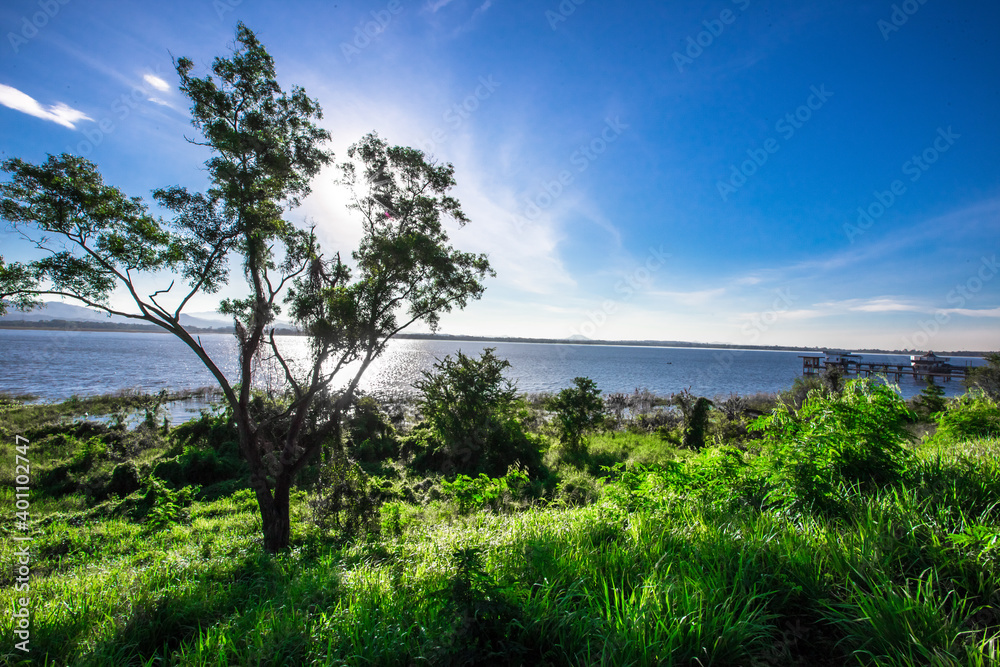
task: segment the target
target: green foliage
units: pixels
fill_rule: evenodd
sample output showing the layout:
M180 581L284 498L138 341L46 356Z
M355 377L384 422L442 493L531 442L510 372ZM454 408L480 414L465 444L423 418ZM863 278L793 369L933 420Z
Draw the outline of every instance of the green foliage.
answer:
M82 441L70 436L66 439L75 444L75 449L72 460L72 465L79 471L84 471L89 470L96 461L106 455L108 449L106 444L100 437L94 436Z
M714 405L709 399L702 397L696 397L687 390L673 397L674 402L680 409L683 415L682 445L686 448L695 451L701 450L705 445L705 439L709 423L709 412Z
M442 646L431 661L443 664L520 664L525 647L510 638L523 623L521 608L507 599L505 588L498 584L494 575L486 570L482 549L478 547L461 547L451 552L451 560L455 571L448 586L436 592L435 597L444 598L455 616L451 631L442 640Z
M104 490L105 495L116 495L123 498L142 487L139 469L134 461L126 461L115 466L112 472L111 477Z
M996 582L1000 572L1000 440L979 440L919 449L903 483L889 488L844 485L842 499L849 511L836 519L774 507L718 503L727 479L740 479L753 469L754 454L710 446L661 467L618 466L599 503L585 507L526 507L515 513L473 512L436 523L415 506L396 503L396 520L383 512L388 538L343 545L322 543L274 557L261 549L255 494L248 490L209 502L195 501L161 531L102 510L48 512L32 543L32 656L50 664L179 664L209 667L224 664L407 664L798 665L995 665L1000 628L996 610ZM19 594L9 584L0 591L0 604L13 609ZM0 542L0 559L11 561L18 546ZM10 643L0 651L0 662L18 664ZM12 634L10 614L0 620L0 634ZM41 493L31 503L42 508Z
M469 357L459 351L453 360L450 355L434 364L434 372L423 372L424 378L413 384L421 393L418 403L432 437L422 436L431 451L424 451L423 462L447 473L501 475L512 465L520 465L531 471L537 471L540 465L539 442L525 431L524 422L528 417L527 406L518 398L515 386L503 373L510 363L494 355L494 348L486 348L479 359Z
M913 400L915 411L919 417L927 419L945 410L947 406L947 402L944 388L935 383L933 376L928 375L925 386L920 395Z
M92 665L119 664L271 664L828 665L996 665L1000 638L996 583L1000 577L1000 440L990 436L924 441L889 471L869 440L877 429L900 435L908 416L891 388L851 383L839 397L815 393L801 410L779 410L763 433L764 447L707 446L697 453L668 445L652 434L602 432L588 441L588 455L614 462L597 476L585 468L557 466L554 503L527 503L535 489L523 470L511 470L503 479L467 475L443 483L436 477L398 479L446 502L383 504L379 528L351 544L296 532L293 550L274 557L261 547L257 496L251 489L212 499L149 477L137 494L91 506L81 493L55 498L50 486L32 489L32 654L38 663ZM815 494L815 486L794 487L781 477L789 451L836 448L828 477L838 513L830 517L830 503L773 503L783 493ZM80 444L104 432L65 425L32 442L33 468L52 457L67 466ZM193 425L171 456L204 446L213 433L227 439L225 420ZM345 467L323 479L355 479L351 497L375 497L382 482ZM0 606L15 609L18 594L9 575L0 589ZM856 473L859 456L883 471L877 482ZM0 561L16 563L18 543L0 540ZM129 478L128 463L143 471L155 461L152 454L114 467ZM638 451L671 453L648 465L638 465ZM293 518L305 515L304 492L292 493ZM0 473L14 461L7 443L0 442ZM984 399L977 393L956 402L961 413ZM20 659L9 642L0 652L4 665ZM13 636L13 619L0 616L0 635ZM112 461L98 458L88 475L110 468ZM11 485L3 485L0 502L12 503ZM12 517L0 519L0 530L10 530Z
M365 462L374 462L396 457L399 453L399 445L394 428L389 417L374 398L370 396L363 396L356 401L346 421L346 426L349 439L349 451L359 460Z
M585 377L576 377L573 381L573 387L563 389L550 400L547 407L555 413L560 441L571 450L579 450L582 446L583 434L589 430L599 428L604 422L604 403L600 395L601 391L593 380Z
M977 388L995 401L1000 401L1000 352L994 352L986 355L987 365L980 367L972 368L967 370L965 382L970 389Z
M552 500L557 506L576 507L581 507L593 504L600 498L602 490L602 480L584 470L570 467L559 471L558 478Z
M144 501L149 507L146 517L147 524L155 529L164 528L170 525L186 520L188 516L187 509L191 504L195 496L200 490L200 486L185 486L179 489L174 489L154 475L150 475L146 480L143 486Z
M957 442L972 438L1000 435L1000 407L997 400L981 390L971 390L962 396L954 400L947 410L938 415L938 430L934 438L952 442Z
M376 489L372 486L370 477L341 451L335 451L322 467L317 492L309 501L313 524L330 534L336 541L341 542L355 538L378 535L381 529L380 503Z
M840 482L856 482L874 487L899 481L908 456L903 444L909 436L904 425L912 416L905 403L892 387L875 383L868 378L849 381L841 394L833 395L811 393L798 413L788 406L779 407L771 415L757 419L752 427L763 432L766 451L758 463L767 471L775 500L799 507L835 508Z
M827 386L819 375L804 375L795 378L791 388L780 393L779 400L783 403L797 410L801 408L806 399L814 392L823 393L828 391Z
M441 480L441 486L446 497L454 499L458 505L460 514L465 514L474 509L501 509L504 504L523 500L530 485L529 476L522 470L512 466L504 476L499 478L491 478L482 473L476 477L457 475L453 481Z

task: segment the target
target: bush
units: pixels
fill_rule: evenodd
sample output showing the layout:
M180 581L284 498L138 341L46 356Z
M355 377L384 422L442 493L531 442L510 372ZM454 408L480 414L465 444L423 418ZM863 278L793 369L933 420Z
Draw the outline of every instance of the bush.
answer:
M228 480L241 478L245 471L245 464L233 455L221 456L215 449L186 446L180 455L158 462L152 471L154 475L179 487L194 484L206 486Z
M1000 353L995 352L985 355L988 365L968 370L965 381L967 387L978 390L984 393L994 401L1000 401Z
M104 490L104 496L115 495L124 498L141 487L141 482L138 468L134 462L130 461L116 465L112 472L111 477Z
M321 529L335 536L339 542L371 535L379 535L381 528L381 516L378 490L374 488L368 475L342 452L334 452L330 458L322 467L318 492L309 502L313 523Z
M539 439L528 434L523 426L528 414L527 405L517 397L515 385L502 374L510 363L493 355L494 348L486 348L478 360L458 352L455 360L448 356L434 365L435 372L423 372L424 378L413 384L422 394L418 402L429 432L422 435L419 442L431 450L418 451L418 459L425 465L448 473L473 474L485 473L495 477L503 475L510 466L519 464L534 472L540 468ZM411 448L416 444L411 437L406 444Z
M374 398L369 396L362 396L356 400L346 421L346 426L349 439L349 450L359 460L365 462L374 462L396 457L399 453L399 444L395 436L395 430L389 417Z
M482 474L475 478L460 474L452 481L442 480L441 485L445 496L456 500L460 514L466 514L472 510L488 508L495 510L501 510L506 506L526 499L530 485L528 476L521 470L512 466L504 477L492 478Z
M582 443L582 438L585 431L598 427L604 423L604 403L600 396L601 392L594 381L585 377L576 377L573 381L574 387L563 389L549 401L549 408L555 412L561 442L572 450L580 450Z
M247 467L239 451L238 436L234 423L227 409L219 414L202 413L201 419L190 421L174 429L173 435L175 442L167 454L172 457L159 461L153 471L155 475L177 486L195 484L207 486L228 480L243 478L247 472Z
M950 442L956 442L973 438L1000 435L1000 408L997 401L983 391L971 390L954 401L950 408L938 416L938 431L935 435L935 440L942 440Z
M107 454L107 446L98 436L94 436L82 441L75 439L75 450L73 456L73 467L79 471L85 471L90 469L94 462ZM66 440L70 440L71 436Z
M809 375L804 376L796 377L791 388L785 391L781 392L779 397L781 402L787 404L796 409L801 408L805 401L812 392L827 393L827 386L819 375Z
M146 481L144 485L145 490L143 503L148 509L145 515L147 524L154 528L164 528L172 524L188 521L189 516L188 508L193 501L195 496L200 490L200 486L185 486L179 489L174 489L152 474Z
M709 412L714 406L713 402L703 397L696 397L687 390L674 396L673 401L680 409L683 415L682 445L686 448L696 451L701 450L705 444L705 436L708 428Z
M902 443L910 436L904 425L913 418L905 402L893 388L866 378L848 382L841 394L835 395L811 392L798 413L788 406L779 407L769 416L757 419L751 427L764 432L764 453L757 461L768 474L773 496L777 501L799 506L831 510L836 503L836 489L841 482L878 486L897 482L901 477L908 454Z

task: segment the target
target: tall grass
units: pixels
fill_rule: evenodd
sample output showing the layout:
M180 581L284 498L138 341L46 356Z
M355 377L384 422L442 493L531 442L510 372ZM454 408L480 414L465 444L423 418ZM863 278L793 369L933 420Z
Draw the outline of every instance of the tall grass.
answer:
M396 501L383 535L341 546L308 524L308 494L294 495L293 550L276 557L262 552L257 505L248 490L192 503L186 519L162 528L129 517L129 497L92 506L75 495L31 500L46 518L35 523L31 554L31 652L28 657L12 648L12 618L0 614L0 661L9 664L142 665L402 665L425 664L516 665L995 665L1000 639L1000 439L937 440L907 449L900 468L878 485L856 474L822 477L836 509L776 500L767 485L786 483L777 466L730 447L663 454L656 435L593 437L583 458L561 464L586 476L593 467L603 475L590 505L493 503L474 512L447 497L419 504ZM0 592L0 608L12 609L18 596L8 575ZM0 563L14 562L14 542L0 540ZM10 535L12 523L4 517L0 529ZM625 467L594 465L625 459ZM800 429L796 446L809 446Z

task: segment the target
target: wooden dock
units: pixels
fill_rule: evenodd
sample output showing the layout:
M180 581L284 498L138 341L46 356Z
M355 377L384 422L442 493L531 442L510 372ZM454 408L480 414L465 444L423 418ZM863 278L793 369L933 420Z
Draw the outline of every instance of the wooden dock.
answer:
M864 361L860 356L848 353L828 353L824 356L800 356L803 360L803 375L818 375L830 368L839 368L844 375L855 375L862 377L883 376L898 382L905 376L912 377L918 382L930 377L949 383L953 378L962 380L966 377L967 367L951 365L946 358L937 357L931 352L920 357L911 357L911 364L899 363L873 362Z

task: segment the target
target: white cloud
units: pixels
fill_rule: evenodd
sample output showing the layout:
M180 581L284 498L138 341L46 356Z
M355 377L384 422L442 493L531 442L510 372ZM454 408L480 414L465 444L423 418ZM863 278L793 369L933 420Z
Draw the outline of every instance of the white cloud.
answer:
M50 121L71 129L76 129L75 123L84 120L94 120L83 112L72 108L62 102L52 105L44 106L30 96L12 87L0 83L0 104L35 117Z
M148 73L143 76L144 81L157 90L164 92L170 89L170 85L163 79L151 73Z

